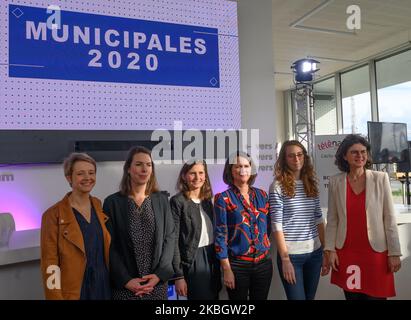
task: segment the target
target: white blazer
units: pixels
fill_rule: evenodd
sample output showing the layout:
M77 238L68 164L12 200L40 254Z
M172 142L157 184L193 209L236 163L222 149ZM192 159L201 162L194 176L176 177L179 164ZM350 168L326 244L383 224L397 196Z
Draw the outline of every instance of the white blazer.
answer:
M371 247L377 252L382 252L388 250L388 256L400 256L401 254L398 232L395 215L389 180L387 173L369 170L366 170L366 185L365 189L366 195L366 214L368 237ZM328 190L328 205L327 222L325 236L325 250L334 251L343 247L345 241L347 228L346 202L347 174L341 173L330 178Z

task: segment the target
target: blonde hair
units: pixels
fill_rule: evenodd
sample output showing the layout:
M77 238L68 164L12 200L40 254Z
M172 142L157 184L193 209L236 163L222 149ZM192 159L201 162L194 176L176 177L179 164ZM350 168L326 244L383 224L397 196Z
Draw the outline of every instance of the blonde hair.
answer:
M95 169L96 172L97 170L96 161L90 156L88 154L84 153L72 153L64 160L63 164L64 174L67 178L67 176L72 176L74 164L79 161L82 161L87 162L93 165Z

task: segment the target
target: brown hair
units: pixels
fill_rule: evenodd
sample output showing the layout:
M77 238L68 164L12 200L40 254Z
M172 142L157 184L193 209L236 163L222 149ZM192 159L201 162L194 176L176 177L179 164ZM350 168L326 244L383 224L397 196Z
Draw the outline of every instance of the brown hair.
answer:
M275 176L275 180L279 182L283 189L284 194L289 197L295 197L295 188L296 184L295 179L292 172L288 167L286 159L287 155L286 153L287 147L292 146L296 146L302 149L304 156L304 163L301 172L301 179L303 183L304 187L305 194L309 197L317 197L319 194L318 183L311 160L305 148L299 141L295 140L289 140L285 141L280 150L279 156L275 164L274 174Z
M72 176L74 164L79 161L82 161L87 162L93 165L95 169L96 172L97 170L96 162L92 157L85 153L71 153L68 157L64 159L63 166L64 174L67 178L67 176Z
M358 134L348 134L345 138L341 143L338 148L335 157L336 158L335 163L342 172L349 172L349 166L348 162L344 158L347 153L349 148L355 144L360 144L366 147L367 153L367 161L365 165L365 169L371 168L372 164L372 159L370 153L371 145L366 139L366 138Z
M125 196L129 196L132 190L131 183L131 179L128 171L130 168L135 154L142 153L149 155L150 157L152 168L152 172L149 180L146 187L145 194L150 196L154 192L158 192L159 189L155 173L154 163L153 163L150 150L144 147L140 146L136 146L131 148L128 152L126 160L123 167L123 175L120 184L120 193Z
M256 167L250 155L246 153L241 151L237 151L228 157L225 164L223 174L223 181L228 185L231 187L235 187L232 173L232 169L233 165L237 163L237 158L240 157L244 158L248 160L251 167L251 173L250 177L248 181L248 185L251 186L255 181L257 176L257 172Z
M176 188L185 195L186 198L189 198L189 194L190 190L185 179L186 174L196 165L199 164L203 165L204 170L205 174L205 181L200 191L200 200L211 200L212 196L213 196L206 162L203 160L196 160L192 162L186 162L181 169L179 174L177 183Z

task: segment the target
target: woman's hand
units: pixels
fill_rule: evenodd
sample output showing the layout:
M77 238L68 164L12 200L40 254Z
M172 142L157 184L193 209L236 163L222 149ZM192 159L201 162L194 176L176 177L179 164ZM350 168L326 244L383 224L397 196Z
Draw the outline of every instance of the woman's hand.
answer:
M328 251L324 251L323 254L323 258L321 270L321 276L323 276L328 275L328 274L330 270L329 255Z
M155 274L150 274L142 277L143 280L147 282L143 284L141 288L144 289L152 289L149 291L152 291L155 286L160 282L160 278Z
M183 278L175 281L175 283L176 293L180 296L187 296L187 284L184 278Z
M282 259L282 270L284 279L290 284L296 284L296 282L295 271L292 263L291 262L289 257Z
M153 289L153 287L150 288L146 286L145 288L144 283L148 283L146 282L148 281L142 278L132 278L125 286L125 288L131 291L136 295L141 296L141 295L150 293Z
M224 284L227 288L231 289L235 289L235 278L234 273L233 273L231 268L227 269L223 269L223 272Z
M390 272L396 272L400 270L401 266L401 261L399 256L389 256L388 259L388 268Z
M148 274L150 275L146 275L141 278L144 281L140 288L141 289L137 292L136 293L137 296L142 296L142 295L151 293L156 285L160 282L160 278L157 275L153 274Z
M333 270L338 272L339 261L337 253L334 251L327 251L328 253L329 266L332 267Z

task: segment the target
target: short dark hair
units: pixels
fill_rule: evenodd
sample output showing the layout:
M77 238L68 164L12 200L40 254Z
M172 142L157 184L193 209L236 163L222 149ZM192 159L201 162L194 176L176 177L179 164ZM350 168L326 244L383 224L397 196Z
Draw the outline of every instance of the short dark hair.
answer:
M249 186L253 185L256 179L257 175L257 170L253 160L250 155L245 152L241 151L236 151L227 158L224 168L223 175L223 180L228 186L233 187L235 187L232 173L232 169L233 165L237 163L237 158L240 157L247 159L249 161L251 168L251 173L249 181L248 179L248 184Z
M344 158L347 154L349 148L355 144L360 144L366 147L367 153L367 161L364 168L368 169L372 167L372 160L370 152L371 148L370 144L365 137L359 134L348 134L339 146L335 155L335 163L341 171L349 173L349 164Z
M131 148L128 152L126 160L123 167L123 175L120 184L120 193L125 196L130 195L131 191L131 179L128 171L131 166L132 161L134 156L139 153L143 153L149 155L151 160L152 167L152 171L151 176L147 184L146 189L146 195L151 195L151 193L159 191L157 180L155 174L155 170L153 161L151 155L151 151L144 147L140 146L136 146Z

